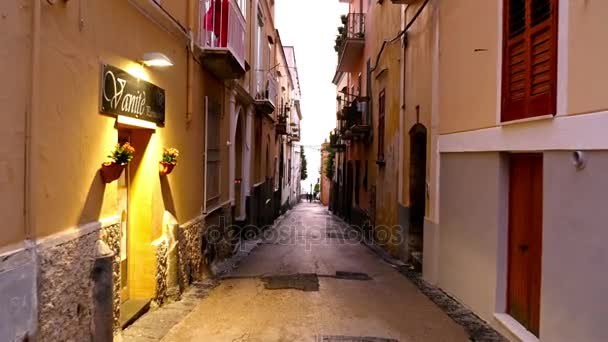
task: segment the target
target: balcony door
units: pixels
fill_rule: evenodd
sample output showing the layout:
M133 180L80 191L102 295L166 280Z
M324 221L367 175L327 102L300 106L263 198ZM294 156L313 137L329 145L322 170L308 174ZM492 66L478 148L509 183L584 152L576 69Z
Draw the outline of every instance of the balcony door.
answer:
M259 5L257 9L256 41L255 71L257 88L256 90L258 99L263 92L264 88L263 79L264 81L264 49L263 45L264 41L264 19L262 9Z

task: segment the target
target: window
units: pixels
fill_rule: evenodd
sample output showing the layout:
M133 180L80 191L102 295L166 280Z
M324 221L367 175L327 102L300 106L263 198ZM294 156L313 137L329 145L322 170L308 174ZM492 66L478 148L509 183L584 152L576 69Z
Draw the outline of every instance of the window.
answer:
M385 123L385 92L386 91L382 90L379 95L379 99L378 101L379 105L378 128L378 152L377 161L380 165L384 164L384 157Z
M256 90L258 94L262 94L262 90L264 89L264 50L263 46L264 36L264 20L261 7L258 6L257 22L256 39L256 53L255 68L257 84L257 88Z
M236 2L240 10L243 15L244 18L247 18L247 0L236 0Z
M502 101L502 121L508 121L556 113L557 59L557 0L504 0L504 35Z
M207 97L207 122L206 133L207 137L206 156L206 171L207 175L206 186L206 192L207 208L212 208L218 205L220 201L220 189L221 173L220 169L221 165L220 158L220 154L221 106L218 102L212 101Z

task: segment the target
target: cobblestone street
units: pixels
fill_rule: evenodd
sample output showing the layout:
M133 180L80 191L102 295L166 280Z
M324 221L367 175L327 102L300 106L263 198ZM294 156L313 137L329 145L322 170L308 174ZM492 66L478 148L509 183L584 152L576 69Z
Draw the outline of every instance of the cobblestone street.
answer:
M233 271L220 276L218 282L210 281L196 285L180 302L171 304L146 315L125 331L125 341L152 341L156 340L181 342L188 341L460 341L477 340L470 334L480 333L459 325L438 307L395 267L389 264L370 249L355 240L349 240L344 222L330 215L325 207L315 204L300 204L280 219L273 229L265 235L266 239L246 244L239 256L242 262L231 267ZM491 340L491 332L483 340Z

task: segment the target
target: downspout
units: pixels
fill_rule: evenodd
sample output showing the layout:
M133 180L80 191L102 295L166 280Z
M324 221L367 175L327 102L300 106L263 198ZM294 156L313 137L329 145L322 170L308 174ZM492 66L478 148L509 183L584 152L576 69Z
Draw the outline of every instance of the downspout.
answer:
M204 111L204 152L204 180L203 189L204 187L203 196L203 214L206 215L207 213L207 193L208 189L207 188L208 166L208 98L209 97L205 96Z
M33 220L31 191L32 187L31 183L32 179L32 122L33 114L37 112L38 102L38 87L40 36L41 6L41 0L33 0L32 29L31 69L30 99L29 110L26 111L25 123L24 146L24 207L23 211L24 219L24 231L26 240L34 241L36 236Z
M186 84L186 103L187 107L186 118L186 124L188 128L191 123L192 119L193 104L192 101L193 96L192 91L193 67L191 59L193 47L193 33L192 24L194 21L192 17L194 12L193 7L193 0L188 0L187 6L186 19L187 30L188 40L186 62L187 67Z
M405 132L405 88L406 56L405 52L406 48L405 41L403 39L400 54L401 67L400 65L400 97L399 124L400 132ZM403 134L399 134L399 152L398 185L398 204L402 204L405 208L404 197L404 190L403 188L405 183L404 176L404 161L405 151ZM400 22L401 26L400 29L403 31L405 27L406 15L405 17L406 5L401 5L401 9L400 14L401 18Z

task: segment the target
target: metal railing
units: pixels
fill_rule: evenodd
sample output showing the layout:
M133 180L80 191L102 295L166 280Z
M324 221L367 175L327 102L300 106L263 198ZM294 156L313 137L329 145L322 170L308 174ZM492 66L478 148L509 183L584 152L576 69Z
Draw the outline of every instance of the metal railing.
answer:
M245 34L246 22L241 11L236 3L232 0L200 0L200 16L199 45L204 49L226 49L230 51L243 66L245 58Z
M369 102L355 100L344 107L343 112L343 118L345 122L346 130L354 125L360 125L367 126L371 125L371 118L369 108Z
M277 82L271 73L264 71L260 70L256 72L256 91L255 100L269 100L276 108L276 104L278 92L278 87Z
M347 17L347 38L352 39L363 39L365 36L365 13L349 13Z

